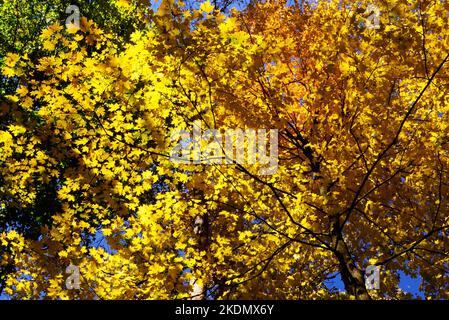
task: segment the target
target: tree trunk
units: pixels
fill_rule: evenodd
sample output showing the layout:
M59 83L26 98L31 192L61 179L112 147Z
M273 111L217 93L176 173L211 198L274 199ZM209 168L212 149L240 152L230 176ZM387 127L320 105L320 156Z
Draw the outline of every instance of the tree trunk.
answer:
M335 243L335 248L334 253L339 262L339 266L341 277L345 287L346 292L351 295L360 300L370 300L371 298L367 290L365 285L365 281L363 273L356 267L351 257L348 249L345 243L339 228L339 224L338 222L334 224L332 232L334 234L332 243Z

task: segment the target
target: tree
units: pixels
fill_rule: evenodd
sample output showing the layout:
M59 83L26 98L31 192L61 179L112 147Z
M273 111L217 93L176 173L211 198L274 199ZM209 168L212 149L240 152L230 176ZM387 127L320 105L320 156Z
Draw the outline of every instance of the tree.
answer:
M83 15L93 19L106 30L114 34L114 40L119 44L124 44L135 29L140 28L145 24L144 14L150 9L141 2L131 10L115 5L114 1L108 1L98 0L85 2L63 1L36 1L6 0L0 2L0 13L2 17L0 24L0 41L2 45L0 49L0 69L8 60L4 58L9 53L28 58L36 62L46 54L42 48L41 33L46 27L55 23L65 24L70 12L70 6L75 5ZM7 190L2 195L2 206L0 210L0 232L11 229L18 231L26 238L37 239L40 235L40 228L45 225L51 225L53 214L60 211L61 204L56 195L58 185L56 177L49 177L44 181L25 177L28 181L28 188L36 191L35 195L25 202L19 201L10 195ZM25 75L10 77L1 74L0 83L0 99L1 113L0 129L19 123L27 128L29 134L33 136L34 126L41 121L31 113L18 109L10 113L5 96L15 92L21 82L26 82ZM12 268L9 264L7 268L2 268L0 279L0 291L1 293L6 275ZM60 163L59 171L67 170L70 164L66 162ZM47 152L47 144L41 143L40 148Z
M372 28L369 2L324 1L288 4L284 1L250 2L244 10L231 9L226 15L208 1L192 7L179 2L162 1L156 13L136 16L146 21L145 27L131 33L127 40L83 17L80 30L67 29L55 23L42 32L42 48L38 58L8 53L2 73L22 80L3 106L2 116L10 119L0 130L0 191L2 207L15 202L18 212L43 195L33 182L54 183L55 194L46 195L37 216L48 214L45 204L55 201L61 206L51 212L36 238L29 238L12 226L0 233L0 242L7 249L1 264L7 271L5 292L15 298L89 298L162 299L183 298L366 299L405 298L411 296L397 289L400 273L422 277L422 290L428 298L448 298L448 216L447 85L449 50L447 23L449 8L447 2L405 1L372 2L379 10L378 25ZM229 129L245 129L247 140L228 140L251 155L250 128L277 130L278 161L268 162L260 155L253 161L241 161L224 144ZM368 291L365 284L365 269L372 264L381 268L380 291ZM80 267L80 290L68 290L64 270L69 265ZM325 285L325 281L339 274L347 292L339 293ZM190 149L191 161L175 161L172 150ZM128 1L116 1L121 9L133 11L135 4ZM200 139L195 134L201 126L204 130ZM258 139L269 137L259 130ZM267 146L276 147L273 139Z

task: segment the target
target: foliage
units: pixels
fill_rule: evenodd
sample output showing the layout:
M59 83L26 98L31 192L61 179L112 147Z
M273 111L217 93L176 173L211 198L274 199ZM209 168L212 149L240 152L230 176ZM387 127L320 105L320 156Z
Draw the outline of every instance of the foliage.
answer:
M381 12L379 29L367 29L364 12L369 2L323 1L313 4L287 4L283 1L252 2L243 10L230 10L227 16L207 1L195 9L176 1L162 1L156 13L143 14L137 4L124 0L116 1L118 10L145 24L126 37L110 28L106 18L102 25L83 16L80 30L68 29L56 22L41 32L36 56L23 52L6 54L2 75L20 81L2 105L0 127L0 202L2 214L33 216L41 222L31 237L23 230L28 225L8 223L0 235L6 293L14 298L107 299L163 299L203 297L218 299L267 298L271 299L406 298L411 296L397 289L400 273L422 277L422 291L430 298L448 298L448 150L447 60L449 56L448 5L445 1L375 1ZM169 137L174 130L190 131L198 119L205 128L263 128L279 130L279 166L273 175L259 176L260 165L174 163L169 156L175 142ZM363 274L368 265L381 266L381 291L366 291ZM72 263L81 269L81 290L67 290L65 268ZM338 272L347 290L343 295L324 284Z

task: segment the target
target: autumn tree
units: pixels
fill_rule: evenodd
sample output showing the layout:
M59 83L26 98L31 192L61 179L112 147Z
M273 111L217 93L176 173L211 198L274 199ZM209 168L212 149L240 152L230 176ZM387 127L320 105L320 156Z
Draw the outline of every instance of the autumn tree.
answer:
M8 0L0 2L0 14L2 18L0 24L0 69L10 60L4 58L7 53L24 57L36 61L48 54L42 47L43 43L40 35L45 28L56 23L64 25L75 8L85 16L95 20L103 28L114 34L114 41L118 44L123 44L127 42L131 33L145 25L144 13L151 9L146 6L141 2L131 10L124 11L112 1L97 0L93 1L35 1ZM41 227L52 223L52 215L60 210L61 202L56 198L57 184L57 179L53 177L42 181L35 179L28 182L29 187L38 191L32 201L25 203L16 201L7 194L2 195L3 205L0 210L0 232L11 228L19 232L26 238L38 239ZM24 83L26 76L22 74L7 78L2 72L0 80L0 102L1 110L0 128L5 128L18 121L27 128L29 134L34 134L34 127L38 119L32 114L22 109L18 109L13 112L7 112L8 107L5 96L15 92L20 83ZM0 282L3 283L4 276L11 268L2 268ZM66 170L69 165L61 163L60 170ZM47 146L44 144L40 146L47 151ZM0 284L0 291L4 286Z
M421 291L429 298L448 298L448 215L447 87L449 46L447 29L449 5L446 1L323 1L313 2L251 1L245 8L225 10L209 2L196 4L162 0L156 12L142 12L134 1L111 1L118 10L146 23L123 38L105 23L82 17L79 31L56 22L42 31L38 56L14 53L6 54L2 76L22 81L3 99L0 132L0 210L13 205L17 213L47 217L34 238L23 233L24 225L7 225L0 234L4 254L0 263L5 275L5 293L15 298L108 299L169 299L180 298L245 299L257 298L280 299L403 299L411 296L397 289L400 273L422 278ZM236 160L209 130L250 129L278 130L278 159L264 175L262 160L252 164ZM364 277L367 266L380 266L380 291L367 291ZM65 269L70 264L80 268L80 290L67 289ZM178 144L193 151L191 161L174 161L172 152ZM339 293L325 285L326 281L339 274L347 292ZM52 183L54 193L46 194L35 211L26 210L45 194L36 186ZM175 134L191 132L201 126L205 132L201 141ZM211 147L220 155L219 159L211 157ZM247 141L244 150L252 150Z

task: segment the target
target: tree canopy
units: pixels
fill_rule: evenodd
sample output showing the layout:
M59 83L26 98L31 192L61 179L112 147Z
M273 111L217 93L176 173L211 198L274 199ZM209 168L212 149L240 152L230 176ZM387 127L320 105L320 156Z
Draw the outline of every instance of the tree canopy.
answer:
M412 295L397 288L401 274L422 279L420 289L428 299L448 299L449 193L448 113L449 5L446 1L403 0L377 1L297 1L203 2L164 0L156 4L147 1L115 0L81 2L80 28L65 24L68 1L37 1L5 0L0 2L1 75L0 94L0 281L5 295L21 299L408 299ZM213 131L258 129L259 139L267 138L270 130L276 132L276 162L263 162L259 154L253 162L237 161L219 144ZM365 271L370 266L380 267L380 290L366 290ZM187 161L173 161L175 145L202 151ZM80 272L80 289L67 288L67 266L76 266ZM346 292L341 292L325 284L333 277L341 277ZM196 131L200 125L203 131L202 141L176 135ZM233 141L251 155L250 142ZM374 28L370 17L372 5L378 12ZM274 140L265 145L273 150Z

